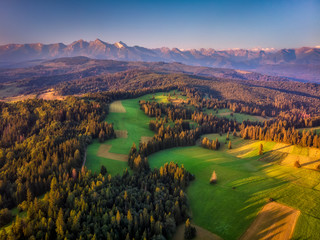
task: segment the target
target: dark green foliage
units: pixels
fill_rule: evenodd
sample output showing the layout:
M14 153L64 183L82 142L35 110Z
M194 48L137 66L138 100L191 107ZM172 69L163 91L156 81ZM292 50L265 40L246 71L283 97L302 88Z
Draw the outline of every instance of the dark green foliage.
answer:
M220 148L220 144L218 140L218 139L210 141L209 139L205 137L206 138L203 138L201 142L201 146L208 149L217 150Z
M12 221L12 217L13 217L11 212L6 208L2 209L0 211L0 227L1 227L7 224Z
M28 215L24 220L17 218L13 223L9 239L26 239L39 236L46 236L50 239L94 239L121 239L132 238L139 239L143 238L150 239L154 237L170 238L175 231L175 226L183 222L187 217L187 199L183 190L189 183L191 176L186 170L173 163L169 163L151 172L130 175L126 171L122 176L108 177L94 175L84 170L80 172L79 178L75 180L66 176L59 182L53 177L50 190L41 201L35 199L28 207Z
M30 196L38 196L46 192L49 188L51 179L55 176L61 178L65 175L71 175L74 169L81 169L86 147L90 143L92 138L96 138L101 131L105 133L105 138L112 138L114 134L112 125L102 121L107 113L103 110L107 108L103 104L70 97L63 101L45 101L37 99L14 103L1 103L0 116L0 162L1 166L0 175L0 208L11 208L24 201Z
M102 164L100 171L100 172L103 176L107 174L107 170L105 166L103 165Z
M246 139L261 140L269 141L280 142L296 145L299 145L303 147L315 147L320 148L320 138L315 132L311 131L303 131L301 132L295 129L295 127L287 127L288 124L286 120L286 126L283 126L283 122L280 120L278 121L274 121L270 123L265 122L264 126L255 125L257 126L245 126L243 123L240 127L241 129L240 133L242 138Z

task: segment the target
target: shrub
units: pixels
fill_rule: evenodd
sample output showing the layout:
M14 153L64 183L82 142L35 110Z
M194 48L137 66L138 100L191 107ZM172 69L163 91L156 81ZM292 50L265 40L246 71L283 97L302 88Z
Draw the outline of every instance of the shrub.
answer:
M297 168L301 168L301 165L298 159L296 162L295 160L294 166Z

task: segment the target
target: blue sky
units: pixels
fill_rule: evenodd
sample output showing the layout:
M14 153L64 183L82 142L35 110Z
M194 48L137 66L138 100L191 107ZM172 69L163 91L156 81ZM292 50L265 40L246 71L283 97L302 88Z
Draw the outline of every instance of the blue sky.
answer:
M15 43L32 43L36 42L49 43L62 42L68 44L78 39L93 40L97 38L112 43L122 40L129 45L138 45L152 48L166 46L186 49L195 48L213 48L217 49L265 47L284 48L320 45L320 0L228 0L194 1L186 0L182 1L152 0L145 1L139 0L124 1L92 0L0 0L0 44Z

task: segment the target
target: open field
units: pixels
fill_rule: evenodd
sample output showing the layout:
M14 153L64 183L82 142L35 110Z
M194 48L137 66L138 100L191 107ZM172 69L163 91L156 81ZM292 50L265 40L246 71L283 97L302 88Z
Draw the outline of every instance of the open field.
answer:
M242 122L246 120L254 121L258 121L262 122L266 120L268 120L268 118L266 118L259 116L255 116L243 113L234 113L231 110L227 109L218 109L218 113L216 113L216 110L211 109L207 109L203 112L205 112L208 114L217 115L215 116L225 117L229 119L233 119L239 122ZM231 116L231 114L232 112L233 114L233 116Z
M300 212L294 209L281 204L274 202L272 202L265 205L246 232L242 236L239 240L251 240L262 239L266 240L269 239L280 240L291 239L298 218L300 214Z
M187 98L186 96L182 96L181 93L181 92L172 90L174 91L166 92L162 92L151 94L147 94L143 96L142 95L139 99L147 101L154 101L160 103L167 103L172 102L173 104L176 103L176 104L184 102ZM170 94L170 99L169 97Z
M133 99L121 100L122 104L126 111L126 112L122 113L114 112L109 113L106 119L107 122L114 124L114 130L127 130L127 138L118 138L109 140L105 143L112 145L110 152L124 154L128 154L134 142L138 147L141 137L142 136L151 137L155 134L149 128L149 121L152 119L147 116L140 110L139 105L139 98Z
M121 173L127 166L125 162L119 163L119 161L123 161L129 152L134 142L138 147L140 142L144 142L149 140L155 135L149 128L149 123L152 118L145 115L140 109L139 100L164 102L168 102L168 95L170 94L172 99L176 98L181 99L186 99L186 96L182 96L177 91L175 96L173 91L172 91L168 93L162 93L148 94L135 99L128 99L120 101L116 101L110 104L109 111L106 121L113 124L117 138L109 140L102 144L96 141L88 147L86 165L90 169L94 171L100 171L101 164L103 164L107 167L108 171L114 174ZM104 146L104 150L99 152L99 146L108 145L108 149Z
M126 110L123 106L121 101L115 101L111 103L109 107L109 112L112 113L125 113L126 111Z
M112 175L121 174L122 174L123 170L127 168L128 168L128 166L127 161L122 161L111 159L109 159L105 157L98 156L98 152L100 147L102 144L97 141L94 141L94 143L90 144L87 149L87 154L86 167L91 170L95 172L100 172L101 165L104 165L107 169L108 173Z
M99 148L97 152L97 156L102 157L108 159L110 159L120 161L127 162L128 158L128 155L125 154L111 153L108 151L110 150L112 146L110 145L104 144L100 144Z
M278 202L301 211L292 239L320 239L320 233L317 229L320 225L320 192L316 189L320 182L320 172L301 168L299 169L286 165L280 165L264 161L259 161L258 151L259 141L251 141L230 137L232 144L231 151L224 144L226 135L220 136L216 134L206 135L213 139L218 138L222 145L219 151L208 150L198 146L168 149L149 156L149 163L152 168L160 166L169 161L173 161L184 165L196 178L187 189L188 196L192 213L192 222L218 235L224 239L237 239L248 229L260 211L266 204L271 197ZM265 152L272 151L277 143L263 142ZM214 169L217 174L218 183L214 185L209 184L210 177Z

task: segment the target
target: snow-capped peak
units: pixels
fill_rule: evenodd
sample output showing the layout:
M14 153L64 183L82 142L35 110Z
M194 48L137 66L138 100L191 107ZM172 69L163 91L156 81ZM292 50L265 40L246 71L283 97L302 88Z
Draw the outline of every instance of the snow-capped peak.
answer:
M126 44L121 41L120 42L116 42L114 45L118 48L125 48L128 46Z

